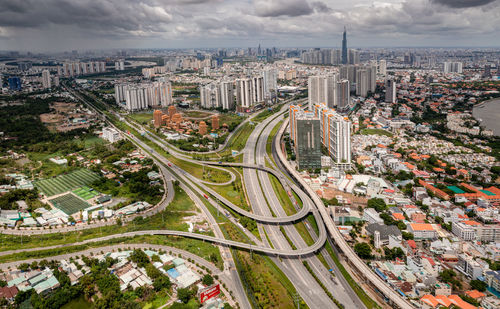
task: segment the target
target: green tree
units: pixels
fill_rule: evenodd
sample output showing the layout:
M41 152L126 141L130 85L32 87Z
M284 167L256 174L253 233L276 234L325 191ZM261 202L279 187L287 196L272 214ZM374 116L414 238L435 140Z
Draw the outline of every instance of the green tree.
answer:
M207 286L209 286L213 284L214 282L214 280L212 276L208 274L205 274L202 279L202 283Z
M188 303L192 296L192 293L190 289L186 288L181 288L177 290L177 295L179 300L180 300L184 303Z
M372 198L368 200L367 205L368 208L374 208L377 212L381 212L387 209L387 206L383 199L379 198Z
M354 250L361 258L368 259L372 258L371 249L370 245L366 243L356 243L354 247Z
M488 285L484 282L479 280L471 280L470 283L471 288L479 291L484 292L486 290L487 286Z

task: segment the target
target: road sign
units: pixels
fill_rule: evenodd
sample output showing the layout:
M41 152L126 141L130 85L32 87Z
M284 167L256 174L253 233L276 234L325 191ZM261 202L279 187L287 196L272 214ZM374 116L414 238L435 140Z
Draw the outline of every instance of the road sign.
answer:
M218 284L213 285L213 286L206 288L200 292L199 296L200 298L200 303L202 304L206 301L220 294L220 285Z

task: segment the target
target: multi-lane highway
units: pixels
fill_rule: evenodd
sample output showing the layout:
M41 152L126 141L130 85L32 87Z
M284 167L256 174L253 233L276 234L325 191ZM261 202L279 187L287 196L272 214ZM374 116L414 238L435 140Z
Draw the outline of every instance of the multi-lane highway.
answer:
M234 263L226 246L267 253L293 283L303 299L312 308L333 308L335 304L324 291L325 289L347 308L365 308L345 280L334 278L314 253L321 251L326 261L339 277L340 273L335 267L323 246L328 234L332 237L336 245L358 271L396 306L402 308L411 308L411 304L397 293L371 271L347 244L329 217L323 204L316 194L308 187L286 159L280 148L280 137L284 132L286 121L274 139L273 156L278 159L280 167L284 167L298 185L292 182L277 170L265 167L266 161L266 143L271 130L283 117L286 105L280 113L257 124L247 141L243 154L244 164L237 164L194 161L185 154L178 151L153 134L147 134L145 137L184 160L193 161L198 164L235 166L243 167L243 178L252 211L246 211L235 205L191 175L174 165L161 155L155 153L155 157L164 167L169 166L166 173L174 179L179 179L184 189L203 211L209 213L200 200L200 196L206 196L206 192L213 198L208 198L208 202L214 207L224 212L223 208L218 201L239 214L255 219L258 223L259 232L265 236L261 242L243 228L244 233L249 236L254 244L246 244L225 239L212 216L210 222L215 232L216 237L177 231L141 231L132 233L145 234L173 235L196 238L220 244L227 265ZM277 197L269 178L270 174L276 176L283 186L296 192L304 205L293 214L287 215ZM312 212L319 227L319 235L308 229L315 242L309 247L292 223L302 220ZM136 144L149 152L153 152L152 148L135 136L126 135ZM128 123L133 126L144 132L144 128ZM229 219L236 223L236 219L229 215ZM239 293L244 294L240 282ZM238 280L235 269L233 279ZM309 267L309 271L304 265L305 261Z

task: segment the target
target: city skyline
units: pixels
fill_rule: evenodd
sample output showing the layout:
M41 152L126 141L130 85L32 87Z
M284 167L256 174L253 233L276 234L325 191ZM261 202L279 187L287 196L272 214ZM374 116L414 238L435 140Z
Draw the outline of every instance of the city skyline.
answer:
M25 50L48 52L71 50L126 48L189 48L244 47L261 45L268 47L340 47L344 25L347 29L349 47L499 47L500 43L495 38L500 29L497 16L500 12L500 0L459 1L437 0L387 0L382 2L361 0L357 1L313 1L299 0L247 1L201 0L180 1L146 0L130 2L109 0L98 1L42 0L35 4L30 1L19 3L0 1L0 50Z

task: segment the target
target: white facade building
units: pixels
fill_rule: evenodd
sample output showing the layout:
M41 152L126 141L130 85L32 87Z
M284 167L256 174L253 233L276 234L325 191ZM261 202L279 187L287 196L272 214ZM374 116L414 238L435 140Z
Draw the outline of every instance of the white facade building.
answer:
M42 85L44 89L52 88L51 87L51 75L49 70L43 70L42 73Z

